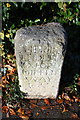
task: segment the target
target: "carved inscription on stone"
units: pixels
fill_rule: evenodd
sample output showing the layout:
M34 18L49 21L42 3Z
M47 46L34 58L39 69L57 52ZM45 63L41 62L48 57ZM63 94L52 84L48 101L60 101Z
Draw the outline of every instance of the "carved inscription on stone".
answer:
M16 58L17 66L18 70L19 82L21 86L20 90L26 93L27 93L27 97L30 98L55 98L57 95L60 78L62 65L63 63L64 57L63 53L66 49L66 43L65 32L63 28L60 24L54 23L50 23L43 26L34 26L30 27L22 28L19 30L17 32L15 39L15 46Z

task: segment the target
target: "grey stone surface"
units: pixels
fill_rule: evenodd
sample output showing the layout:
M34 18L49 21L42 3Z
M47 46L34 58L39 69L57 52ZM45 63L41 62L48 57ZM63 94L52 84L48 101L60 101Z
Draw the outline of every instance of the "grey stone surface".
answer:
M44 98L56 98L56 97L58 93L58 89L61 75L61 71L63 63L65 53L66 49L66 33L63 27L58 23L49 23L47 24L38 26L32 26L19 29L16 33L15 40L15 48L17 67L18 68L19 84L21 85L20 89L25 93L27 93L27 98L39 98L37 99Z

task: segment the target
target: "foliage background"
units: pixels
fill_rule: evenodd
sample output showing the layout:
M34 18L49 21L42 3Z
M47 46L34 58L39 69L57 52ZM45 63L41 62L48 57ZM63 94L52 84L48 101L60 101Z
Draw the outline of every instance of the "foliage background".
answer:
M3 31L5 35L5 37L4 35L6 41L4 41L5 48L5 52L6 54L12 52L11 50L13 47L14 40L13 39L15 35L17 29L19 29L21 27L34 25L39 24L39 25L42 24L50 22L59 22L66 26L69 25L80 25L80 2L76 3L75 2L71 3L67 2L67 3L62 2L58 3L52 2L54 3L47 3L43 2L37 3L21 2L23 3L17 2L10 2L12 3L8 2L10 3L3 3L3 9L2 7L3 11L2 15L3 17Z
M14 69L16 68L15 60L14 47L14 37L16 32L19 28L33 25L37 25L45 24L49 22L57 22L61 23L64 27L68 34L68 44L67 51L64 62L62 72L60 87L60 93L63 89L64 91L64 88L68 87L71 89L65 89L65 91L71 94L72 93L78 95L80 88L79 89L80 83L79 77L80 73L80 45L79 47L80 41L80 2L60 2L56 3L56 2L51 3L45 2L35 3L37 2L32 3L28 2L3 2L2 5L2 29L1 38L3 39L2 42L2 48L3 66L2 73L3 71L3 76L7 74L6 78L4 78L3 81L5 80L9 82L3 82L5 83L3 87L3 93L5 101L6 102L10 102L10 101L15 99L19 100L20 97L22 97L22 93L21 95L18 85L17 87L18 83L17 73ZM10 70L14 70L11 74L11 71ZM8 64L10 66L5 66ZM12 67L12 69L9 68ZM7 89L7 93L6 91Z

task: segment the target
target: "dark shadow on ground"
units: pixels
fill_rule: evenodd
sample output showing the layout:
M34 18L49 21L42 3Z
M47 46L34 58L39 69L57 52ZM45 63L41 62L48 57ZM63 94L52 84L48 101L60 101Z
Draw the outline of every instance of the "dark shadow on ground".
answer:
M68 40L67 51L65 55L65 58L63 64L61 75L61 77L59 89L59 94L61 94L65 87L66 87L73 83L74 79L74 77L76 74L80 74L80 26L72 25L70 26L64 26L64 29L65 27L67 34L68 32Z

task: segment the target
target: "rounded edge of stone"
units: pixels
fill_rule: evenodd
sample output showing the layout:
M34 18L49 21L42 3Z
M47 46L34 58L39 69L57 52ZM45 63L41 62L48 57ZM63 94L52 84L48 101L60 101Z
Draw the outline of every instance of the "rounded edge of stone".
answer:
M51 25L51 24L55 26L62 26L61 23L55 22L49 22L51 23L47 23L43 25Z
M25 32L25 30L26 32L25 27L23 27L21 28L16 31L16 35L18 35Z
M46 27L50 25L50 26L53 25L53 26L62 28L66 34L66 32L64 28L61 23L55 22L51 22L49 23L38 25L34 25L26 27L23 27L19 29L16 31L16 35L15 36L19 35L20 37L20 34L23 34L27 32L28 28L37 27L39 27L46 26Z

